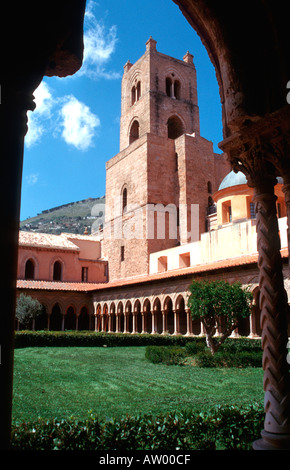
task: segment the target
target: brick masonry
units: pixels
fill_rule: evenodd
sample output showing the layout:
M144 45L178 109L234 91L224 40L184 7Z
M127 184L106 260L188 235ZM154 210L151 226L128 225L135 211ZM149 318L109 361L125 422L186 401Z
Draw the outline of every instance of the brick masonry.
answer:
M109 261L109 281L148 273L149 257L150 253L175 246L190 241L191 219L191 204L199 204L199 223L197 238L205 229L206 210L211 193L216 190L229 169L224 156L213 153L213 143L200 136L196 73L192 55L187 52L182 61L160 53L156 50L156 42L151 38L147 41L145 54L133 65L129 62L125 65L122 82L120 136L120 152L106 163L106 218L104 231L103 254ZM172 227L174 216L184 228L186 221L188 230L180 234L176 223L176 236ZM126 187L127 194L127 210L123 211L123 192ZM168 210L171 206L172 213L156 210L159 203ZM164 233L158 231L157 222L164 221ZM208 181L212 189L209 193ZM155 228L151 225L155 220Z

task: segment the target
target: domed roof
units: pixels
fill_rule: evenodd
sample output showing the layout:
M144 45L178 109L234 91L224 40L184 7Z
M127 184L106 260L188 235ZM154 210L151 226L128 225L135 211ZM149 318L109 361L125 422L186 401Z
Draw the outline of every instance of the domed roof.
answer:
M244 173L240 172L235 173L233 170L229 173L228 173L222 181L218 189L219 190L221 190L230 187L243 184L247 184L247 181L245 176Z
M237 186L235 185L247 184L247 180L245 175L241 172L234 173L233 169L230 173L228 173L222 181L218 189L219 190L221 190L230 187ZM283 184L283 178L281 177L277 177L277 183L279 184Z

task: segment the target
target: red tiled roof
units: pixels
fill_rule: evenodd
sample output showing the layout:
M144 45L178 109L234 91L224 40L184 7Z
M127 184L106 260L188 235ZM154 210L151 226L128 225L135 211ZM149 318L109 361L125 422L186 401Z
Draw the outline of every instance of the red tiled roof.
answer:
M26 247L31 247L48 248L79 251L79 247L72 242L64 235L58 235L43 233L30 232L26 232L21 230L19 233L19 246Z
M71 291L87 292L88 291L95 290L98 284L96 283L74 282L51 281L37 280L21 280L17 279L17 288L22 289L50 290Z
M188 267L176 269L174 270L131 278L120 279L106 283L95 283L48 281L26 280L17 280L17 288L26 289L64 290L73 291L87 292L126 286L143 283L151 282L166 279L192 275L217 270L248 265L257 263L258 259L258 253L252 253L254 254L236 257ZM281 249L282 258L288 258L288 248Z
M151 282L165 279L182 277L183 276L192 275L216 270L253 264L257 263L258 259L258 253L254 253L252 254L226 259L184 268L180 268L169 271L131 278L120 279L106 283L97 284L96 290L107 289L117 287L127 286L140 283ZM281 258L288 258L288 249L285 248L281 250Z

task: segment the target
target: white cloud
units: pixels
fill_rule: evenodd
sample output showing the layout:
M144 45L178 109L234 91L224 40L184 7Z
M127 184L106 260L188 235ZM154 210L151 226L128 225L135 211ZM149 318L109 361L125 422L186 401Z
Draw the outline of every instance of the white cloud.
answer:
M93 114L88 106L78 100L72 95L65 98L65 103L62 107L60 113L62 121L61 125L63 129L62 132L62 136L66 143L74 146L79 150L86 151L93 143L93 138L95 135L96 128L100 126L100 119L94 114Z
M50 118L53 104L52 95L49 87L46 82L42 81L38 87L34 92L34 100L36 105L36 109L32 112L29 110L27 114L28 118L28 131L25 138L25 143L28 148L32 146L37 143L40 139L45 130L44 124L44 120Z
M26 180L28 184L29 185L33 185L37 183L38 182L39 174L37 173L32 173L27 176L26 175Z
M119 78L121 76L119 72L106 71L105 65L108 62L115 50L116 44L118 40L117 37L117 30L116 26L112 26L107 30L102 22L97 20L94 11L95 1L90 0L87 5L85 16L84 29L84 52L83 65L76 75L85 75L93 79L100 78L112 79Z

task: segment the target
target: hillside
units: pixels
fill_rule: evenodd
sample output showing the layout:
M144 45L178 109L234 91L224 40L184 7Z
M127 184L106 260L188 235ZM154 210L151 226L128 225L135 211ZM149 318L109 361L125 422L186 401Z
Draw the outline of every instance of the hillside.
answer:
M93 231L95 231L103 221L104 211L100 210L105 203L105 198L104 196L100 198L91 198L71 203L66 204L43 211L36 216L22 221L20 223L20 229L26 231L40 232L54 234L59 234L63 232L66 232L78 234L83 234L87 226L89 234L90 233L93 225Z

